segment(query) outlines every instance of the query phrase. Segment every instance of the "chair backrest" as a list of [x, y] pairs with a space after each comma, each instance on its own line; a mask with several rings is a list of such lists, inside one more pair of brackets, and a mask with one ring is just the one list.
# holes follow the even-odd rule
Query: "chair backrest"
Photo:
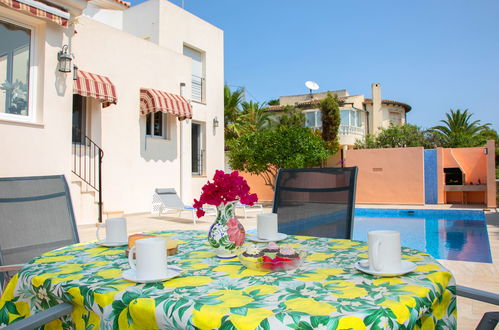
[[155, 189], [156, 194], [157, 194], [166, 208], [175, 209], [184, 209], [185, 205], [177, 194], [175, 189], [173, 188], [161, 188], [159, 189]]
[[79, 242], [71, 200], [67, 183], [63, 175], [55, 175], [57, 176], [0, 178], [0, 265], [22, 264], [43, 253], [60, 247]]
[[318, 168], [296, 169], [280, 169], [276, 179], [273, 212], [278, 214], [278, 231], [285, 234], [349, 239], [352, 237], [357, 171], [357, 167], [347, 167], [345, 168]]

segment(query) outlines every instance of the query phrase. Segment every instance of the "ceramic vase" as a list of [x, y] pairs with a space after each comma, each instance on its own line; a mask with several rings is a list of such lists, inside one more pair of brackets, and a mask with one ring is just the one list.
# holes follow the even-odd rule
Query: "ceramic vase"
[[244, 244], [245, 238], [245, 230], [242, 224], [237, 219], [235, 213], [235, 206], [238, 201], [231, 201], [233, 202], [223, 203], [216, 207], [217, 213], [214, 223], [212, 224], [208, 233], [208, 240], [210, 244], [215, 250], [219, 258], [227, 259], [235, 257], [240, 247]]

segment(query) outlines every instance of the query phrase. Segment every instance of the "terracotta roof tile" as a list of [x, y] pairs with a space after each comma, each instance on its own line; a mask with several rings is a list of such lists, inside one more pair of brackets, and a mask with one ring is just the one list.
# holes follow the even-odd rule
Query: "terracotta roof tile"
[[[409, 112], [412, 108], [410, 105], [402, 102], [391, 100], [382, 100], [382, 104], [393, 105], [404, 107], [406, 112]], [[365, 103], [372, 104], [372, 99], [370, 98], [366, 98], [364, 102]]]
[[114, 1], [125, 6], [125, 7], [130, 8], [131, 4], [132, 3], [128, 1], [116, 0], [112, 0]]

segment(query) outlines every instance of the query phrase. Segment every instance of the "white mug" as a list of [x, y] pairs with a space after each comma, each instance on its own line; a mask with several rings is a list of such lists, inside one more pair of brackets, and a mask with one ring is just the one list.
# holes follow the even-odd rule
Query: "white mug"
[[129, 252], [129, 263], [131, 268], [136, 271], [137, 278], [142, 279], [154, 279], [163, 277], [167, 272], [167, 263], [166, 240], [160, 237], [155, 237], [153, 238], [148, 238], [137, 240]]
[[126, 218], [109, 218], [111, 219], [106, 219], [105, 224], [99, 224], [96, 231], [96, 236], [98, 241], [101, 241], [101, 238], [99, 236], [99, 229], [105, 227], [106, 229], [106, 235], [105, 242], [114, 243], [114, 242], [118, 243], [127, 242], [128, 240], [127, 227]]
[[387, 273], [399, 271], [401, 266], [401, 252], [400, 233], [396, 231], [384, 230], [377, 231], [370, 231], [368, 234], [368, 244], [369, 248], [368, 252], [369, 256], [369, 263], [370, 269], [379, 272], [385, 272]]
[[276, 238], [278, 231], [278, 218], [276, 213], [268, 213], [264, 214], [257, 214], [257, 234], [258, 238], [262, 239], [266, 239], [268, 240]]

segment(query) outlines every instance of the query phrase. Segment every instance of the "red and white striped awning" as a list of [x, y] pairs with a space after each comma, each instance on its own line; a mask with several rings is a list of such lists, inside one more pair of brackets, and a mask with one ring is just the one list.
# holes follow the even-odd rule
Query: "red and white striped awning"
[[108, 77], [79, 70], [77, 72], [77, 79], [74, 84], [73, 91], [74, 94], [78, 94], [86, 97], [90, 97], [98, 99], [102, 101], [102, 107], [104, 108], [109, 106], [112, 104], [117, 104], [117, 96], [115, 87]]
[[67, 11], [50, 5], [46, 3], [34, 0], [0, 0], [0, 4], [9, 8], [33, 15], [37, 17], [49, 20], [67, 29], [70, 15]]
[[169, 113], [178, 116], [178, 120], [191, 119], [192, 117], [192, 106], [185, 98], [179, 95], [168, 93], [160, 90], [141, 88], [140, 93], [140, 111], [142, 115], [146, 115], [150, 113], [159, 112]]

